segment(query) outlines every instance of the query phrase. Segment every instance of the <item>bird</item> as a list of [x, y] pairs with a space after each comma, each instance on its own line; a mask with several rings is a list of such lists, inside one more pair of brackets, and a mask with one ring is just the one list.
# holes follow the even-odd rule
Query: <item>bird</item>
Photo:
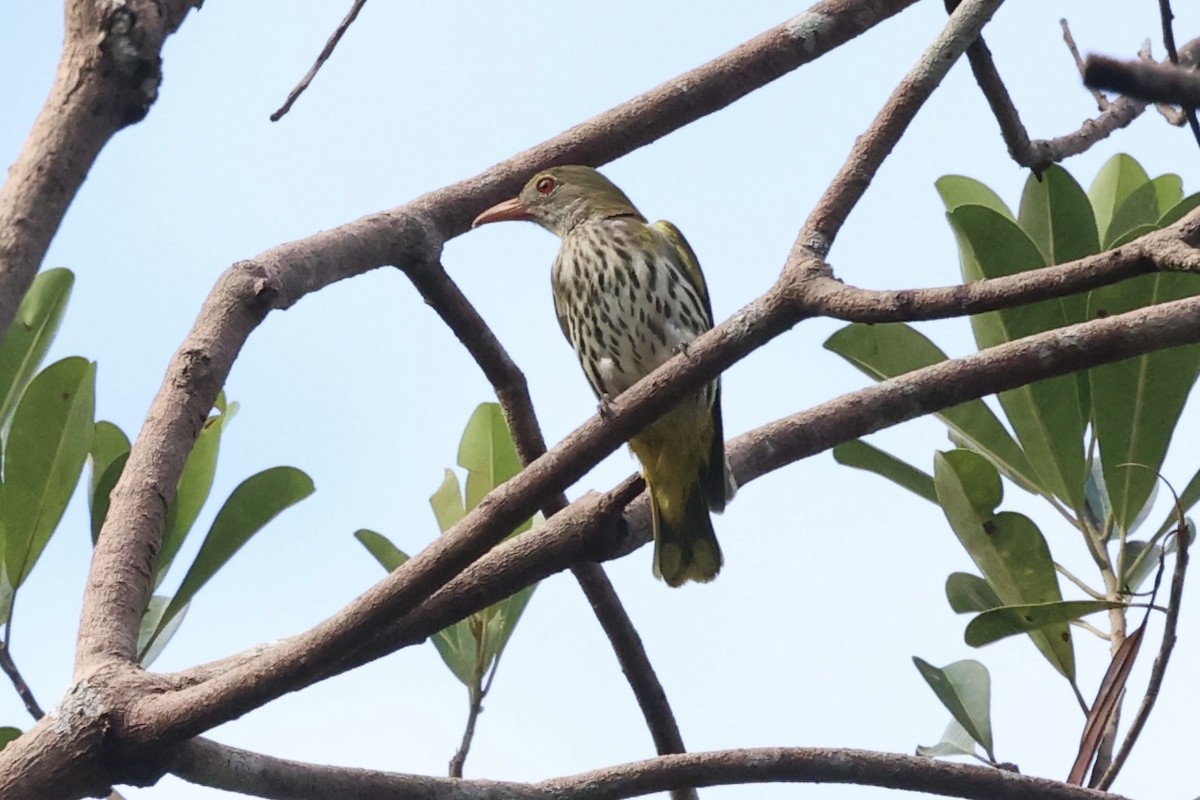
[[[575, 165], [546, 168], [531, 177], [517, 196], [487, 209], [474, 220], [473, 227], [500, 221], [523, 220], [534, 222], [562, 239], [551, 273], [554, 307], [562, 332], [573, 347], [603, 413], [609, 402], [688, 346], [698, 336], [712, 328], [713, 315], [707, 286], [695, 253], [677, 227], [668, 221], [649, 222], [621, 189], [592, 167]], [[640, 462], [651, 500], [655, 575], [674, 588], [690, 581], [705, 583], [716, 577], [724, 562], [709, 512], [721, 512], [737, 490], [724, 450], [719, 378], [691, 394], [631, 438], [629, 446]]]

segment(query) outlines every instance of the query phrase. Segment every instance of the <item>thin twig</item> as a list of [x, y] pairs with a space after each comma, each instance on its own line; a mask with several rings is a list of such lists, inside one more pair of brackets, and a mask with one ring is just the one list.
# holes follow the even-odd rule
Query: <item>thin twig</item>
[[331, 55], [342, 37], [354, 21], [365, 4], [366, 0], [354, 0], [352, 7], [330, 38], [307, 73], [290, 93], [281, 107], [270, 115], [270, 121], [275, 122], [282, 118], [290, 109], [301, 93], [305, 91], [318, 72]]
[[[1082, 57], [1070, 30], [1068, 21], [1064, 17], [1059, 21], [1063, 32], [1063, 39], [1071, 54], [1081, 76], [1085, 74], [1085, 62]], [[1090, 87], [1099, 111], [1104, 112], [1108, 110], [1110, 102], [1097, 88]]]
[[[1095, 93], [1102, 110], [1099, 116], [1085, 121], [1077, 131], [1049, 139], [1031, 139], [1010, 96], [984, 40], [980, 38], [968, 49], [967, 54], [974, 76], [1000, 127], [1002, 137], [1011, 156], [1016, 163], [1039, 174], [1052, 164], [1083, 152], [1115, 131], [1128, 125], [1144, 111], [1146, 103], [1122, 97], [1110, 102], [1099, 93]], [[1064, 37], [1075, 56], [1078, 56], [1064, 19]], [[1081, 72], [1083, 62], [1078, 62]]]
[[38, 703], [31, 690], [21, 674], [11, 655], [5, 640], [0, 645], [0, 668], [9, 678], [27, 710], [35, 720], [39, 720], [44, 716], [44, 712]]
[[449, 778], [462, 778], [464, 765], [473, 740], [477, 719], [482, 710], [482, 703], [485, 693], [480, 687], [473, 685], [469, 687], [469, 712], [463, 735], [458, 749], [449, 763]]

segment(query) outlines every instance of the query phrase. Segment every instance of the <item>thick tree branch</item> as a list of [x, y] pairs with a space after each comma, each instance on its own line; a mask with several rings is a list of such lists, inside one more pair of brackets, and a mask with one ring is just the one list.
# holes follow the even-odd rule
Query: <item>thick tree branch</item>
[[72, 200], [102, 148], [117, 131], [142, 119], [156, 98], [160, 79], [160, 54], [164, 39], [178, 28], [189, 9], [199, 6], [202, 0], [125, 0], [103, 3], [73, 0], [67, 3], [65, 39], [56, 77], [46, 101], [0, 191], [0, 331], [8, 330], [20, 302], [36, 274]]
[[187, 745], [172, 770], [198, 784], [280, 800], [338, 800], [351, 795], [360, 800], [390, 800], [419, 797], [423, 800], [570, 800], [577, 797], [632, 798], [678, 788], [769, 783], [807, 783], [864, 785], [981, 800], [1120, 800], [1119, 796], [1002, 770], [903, 755], [830, 748], [759, 748], [673, 755], [531, 784], [495, 781], [470, 781], [312, 765], [259, 755], [197, 739]]

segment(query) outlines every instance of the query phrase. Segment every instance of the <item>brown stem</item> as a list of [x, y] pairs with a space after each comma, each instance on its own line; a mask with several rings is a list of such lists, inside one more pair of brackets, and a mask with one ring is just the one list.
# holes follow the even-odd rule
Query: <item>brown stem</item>
[[10, 653], [7, 642], [0, 641], [0, 669], [8, 676], [23, 704], [34, 720], [39, 720], [45, 715], [43, 710], [38, 703], [31, 690], [21, 674]]

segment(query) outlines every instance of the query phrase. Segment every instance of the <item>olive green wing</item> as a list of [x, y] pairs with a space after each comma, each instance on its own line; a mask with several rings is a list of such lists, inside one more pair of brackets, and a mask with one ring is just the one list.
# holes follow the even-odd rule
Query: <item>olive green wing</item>
[[687, 278], [702, 300], [710, 325], [712, 324], [712, 308], [706, 283], [697, 257], [682, 233], [672, 222], [661, 220], [649, 226], [664, 238], [678, 257], [679, 263], [684, 267]]
[[[711, 385], [714, 389], [713, 396], [712, 413], [713, 431], [708, 462], [705, 468], [702, 481], [708, 505], [711, 510], [717, 512], [723, 511], [727, 501], [731, 499], [735, 490], [731, 477], [727, 475], [721, 402], [720, 378]], [[701, 298], [710, 326], [714, 320], [707, 286], [697, 257], [681, 231], [671, 222], [663, 220], [652, 224], [652, 228], [666, 239], [685, 271], [686, 276]]]

